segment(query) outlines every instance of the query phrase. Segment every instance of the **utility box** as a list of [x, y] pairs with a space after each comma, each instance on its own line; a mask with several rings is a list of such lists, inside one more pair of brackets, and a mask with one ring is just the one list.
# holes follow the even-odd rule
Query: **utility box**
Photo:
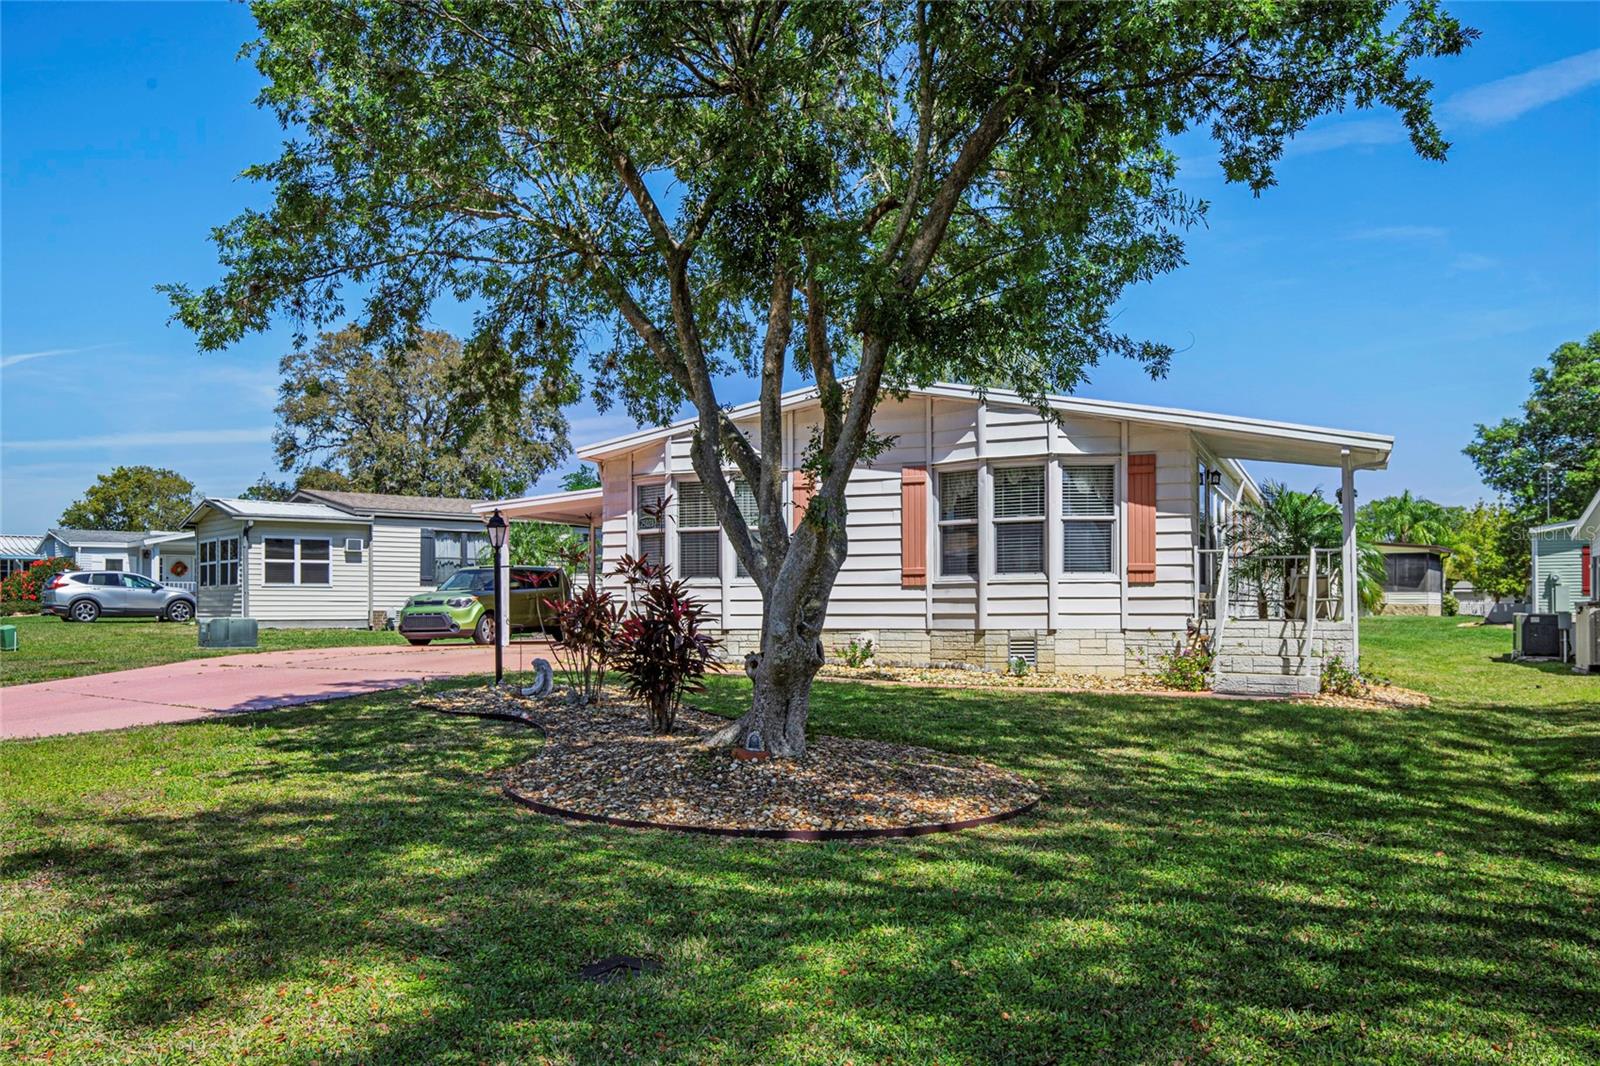
[[1530, 613], [1515, 615], [1513, 634], [1514, 655], [1519, 658], [1543, 658], [1560, 659], [1565, 658], [1566, 644], [1563, 633], [1570, 624], [1570, 615], [1564, 620], [1561, 613]]
[[199, 646], [209, 648], [254, 648], [258, 646], [258, 625], [254, 618], [229, 618], [203, 619], [199, 624]]
[[18, 639], [16, 627], [12, 625], [0, 625], [0, 651], [16, 651], [18, 647]]

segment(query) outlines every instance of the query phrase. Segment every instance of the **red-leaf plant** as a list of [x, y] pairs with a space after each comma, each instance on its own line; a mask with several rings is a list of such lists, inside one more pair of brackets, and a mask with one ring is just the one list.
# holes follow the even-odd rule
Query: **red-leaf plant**
[[613, 664], [626, 679], [627, 692], [646, 703], [652, 729], [659, 734], [671, 733], [683, 694], [704, 691], [703, 676], [717, 667], [716, 640], [703, 630], [707, 606], [691, 597], [683, 580], [672, 580], [666, 568], [631, 556], [623, 557], [616, 572], [627, 582], [632, 609], [622, 623]]
[[575, 695], [584, 705], [597, 702], [603, 686], [608, 664], [617, 650], [622, 609], [609, 591], [586, 587], [555, 606], [560, 634], [553, 644], [553, 650], [559, 666], [573, 681]]

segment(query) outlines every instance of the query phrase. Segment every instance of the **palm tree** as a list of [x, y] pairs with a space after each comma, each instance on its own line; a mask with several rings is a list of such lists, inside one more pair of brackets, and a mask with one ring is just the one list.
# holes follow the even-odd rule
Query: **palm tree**
[[[1339, 507], [1322, 496], [1320, 488], [1307, 493], [1289, 489], [1283, 482], [1269, 481], [1262, 484], [1262, 501], [1247, 501], [1240, 508], [1240, 519], [1228, 535], [1228, 544], [1240, 553], [1236, 570], [1241, 577], [1258, 582], [1264, 600], [1269, 583], [1279, 585], [1286, 615], [1296, 616], [1304, 611], [1299, 603], [1302, 580], [1313, 590], [1316, 583], [1302, 571], [1313, 548], [1320, 552], [1338, 552], [1343, 545], [1343, 520]], [[1385, 568], [1382, 554], [1367, 540], [1357, 536], [1357, 594], [1361, 604], [1371, 610], [1382, 602]]]
[[1358, 528], [1363, 536], [1372, 540], [1419, 544], [1440, 544], [1450, 547], [1461, 519], [1460, 508], [1448, 508], [1429, 500], [1415, 497], [1407, 489], [1399, 495], [1380, 498], [1362, 506], [1358, 518]]

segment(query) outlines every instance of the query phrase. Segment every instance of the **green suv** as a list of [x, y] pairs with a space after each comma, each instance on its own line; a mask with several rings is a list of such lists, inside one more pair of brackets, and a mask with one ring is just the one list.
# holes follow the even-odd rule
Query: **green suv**
[[[399, 613], [398, 630], [413, 646], [425, 646], [437, 639], [469, 637], [480, 645], [494, 642], [494, 571], [492, 567], [468, 567], [458, 570], [434, 591], [412, 596]], [[571, 597], [570, 582], [565, 572], [558, 567], [511, 567], [509, 618], [512, 630], [541, 630], [559, 638], [556, 604]]]

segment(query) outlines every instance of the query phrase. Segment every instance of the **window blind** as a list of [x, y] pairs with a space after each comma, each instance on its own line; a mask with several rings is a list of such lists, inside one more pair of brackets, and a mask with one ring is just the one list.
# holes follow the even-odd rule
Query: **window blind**
[[657, 517], [647, 512], [659, 505], [664, 495], [664, 484], [647, 484], [637, 486], [636, 493], [637, 528], [641, 530], [661, 528]]
[[1113, 569], [1112, 549], [1113, 541], [1113, 523], [1106, 522], [1068, 522], [1063, 527], [1063, 570], [1069, 573], [1110, 573]]
[[1108, 465], [1066, 465], [1062, 467], [1062, 514], [1066, 517], [1112, 517], [1115, 513], [1115, 467]]
[[709, 498], [709, 494], [699, 482], [683, 482], [678, 485], [677, 518], [679, 526], [687, 528], [713, 526], [718, 524], [718, 518]]
[[975, 521], [978, 515], [977, 494], [977, 471], [957, 471], [940, 474], [939, 479], [941, 521]]
[[996, 572], [1003, 574], [1026, 573], [1041, 573], [1044, 568], [1044, 528], [1042, 522], [1003, 523], [995, 525], [996, 561]]
[[[760, 538], [758, 506], [754, 492], [747, 482], [741, 479], [734, 482], [732, 489], [737, 509], [745, 521], [756, 549], [760, 552]], [[736, 577], [747, 579], [750, 575], [742, 560], [735, 554]]]
[[719, 554], [720, 531], [679, 531], [680, 574], [686, 578], [720, 577]]
[[1045, 509], [1045, 472], [1042, 466], [1004, 467], [994, 470], [994, 516], [998, 519], [1032, 517], [1043, 517]]

